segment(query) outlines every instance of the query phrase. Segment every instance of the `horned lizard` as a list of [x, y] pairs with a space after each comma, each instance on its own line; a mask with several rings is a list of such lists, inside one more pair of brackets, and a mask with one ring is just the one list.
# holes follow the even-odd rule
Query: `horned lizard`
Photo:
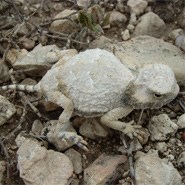
[[[37, 85], [33, 86], [27, 85], [10, 85], [1, 87], [2, 90], [11, 89], [16, 89], [40, 93], [47, 98], [47, 100], [57, 104], [65, 109], [59, 117], [59, 123], [60, 125], [68, 122], [71, 117], [73, 112], [81, 116], [88, 117], [95, 117], [100, 116], [101, 123], [111, 128], [122, 132], [132, 138], [135, 133], [139, 134], [139, 125], [132, 125], [133, 122], [126, 123], [118, 120], [121, 118], [126, 116], [134, 109], [144, 109], [151, 108], [149, 109], [159, 108], [172, 100], [177, 96], [179, 89], [173, 71], [167, 65], [159, 64], [153, 64], [147, 65], [140, 69], [137, 73], [130, 70], [125, 66], [110, 52], [100, 49], [89, 49], [76, 55], [63, 65], [51, 68]], [[86, 145], [83, 139], [82, 139], [77, 136], [76, 144], [80, 146]], [[58, 135], [66, 136], [65, 132]], [[74, 134], [70, 135], [68, 131], [69, 136], [74, 136]]]

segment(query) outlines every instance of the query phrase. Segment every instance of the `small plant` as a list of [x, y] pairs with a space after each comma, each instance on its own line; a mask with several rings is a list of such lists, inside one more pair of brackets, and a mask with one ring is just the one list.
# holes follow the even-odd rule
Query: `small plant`
[[103, 27], [108, 25], [109, 24], [110, 14], [109, 12], [105, 17], [104, 14], [104, 13], [102, 9], [99, 5], [95, 5], [93, 6], [87, 10], [81, 10], [78, 15], [78, 20], [80, 24], [84, 27], [85, 27], [94, 32], [103, 33]]

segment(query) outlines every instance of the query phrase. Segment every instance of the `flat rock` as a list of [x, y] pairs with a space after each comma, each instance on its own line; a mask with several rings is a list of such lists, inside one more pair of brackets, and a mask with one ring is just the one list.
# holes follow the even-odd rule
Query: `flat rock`
[[53, 151], [54, 150], [48, 150], [44, 147], [37, 141], [32, 139], [27, 138], [24, 141], [17, 151], [18, 157], [18, 168], [20, 172], [20, 177], [25, 181], [23, 182], [27, 185], [42, 185], [40, 184], [49, 185], [69, 185], [70, 183], [70, 178], [72, 177], [73, 171], [73, 167], [72, 163], [67, 156], [61, 153]]
[[157, 37], [157, 38], [162, 36], [165, 28], [165, 24], [163, 20], [156, 14], [152, 12], [148, 12], [139, 18], [138, 23], [136, 26], [132, 36], [134, 36], [147, 35], [155, 37]]
[[15, 106], [9, 101], [4, 97], [0, 95], [0, 126], [6, 123], [8, 120], [9, 119], [15, 114], [16, 110]]
[[136, 161], [134, 167], [135, 165], [135, 173], [136, 181], [137, 185], [182, 185], [182, 179], [179, 173], [178, 172], [168, 160], [164, 159], [160, 159], [156, 151], [152, 152], [151, 151], [146, 154], [140, 155]]
[[124, 64], [130, 68], [132, 70], [137, 70], [137, 69], [142, 67], [147, 64], [161, 63], [170, 66], [171, 68], [174, 72], [177, 80], [179, 84], [184, 85], [185, 85], [185, 75], [184, 71], [185, 67], [185, 54], [178, 48], [170, 43], [163, 41], [163, 40], [148, 36], [140, 36], [130, 39], [132, 40], [121, 42], [113, 41], [103, 36], [101, 36], [101, 37], [95, 40], [90, 44], [89, 48], [98, 48], [105, 49], [111, 52], [115, 51], [114, 52], [115, 56]]
[[153, 116], [150, 121], [148, 125], [148, 129], [150, 134], [150, 139], [153, 141], [163, 141], [169, 139], [169, 137], [173, 135], [177, 132], [178, 128], [178, 126], [172, 121], [170, 119], [167, 114], [161, 114], [157, 116]]
[[59, 60], [61, 56], [60, 53], [60, 49], [55, 45], [51, 45], [43, 46], [39, 44], [40, 45], [38, 45], [24, 57], [17, 60], [16, 61], [13, 65], [15, 69], [23, 70], [26, 74], [33, 76], [43, 76], [46, 72], [49, 68], [50, 69], [53, 64]]
[[119, 155], [111, 156], [103, 154], [100, 157], [94, 161], [91, 165], [84, 170], [84, 184], [89, 185], [104, 185], [108, 183], [109, 184], [114, 184], [114, 182], [113, 180], [117, 178], [120, 174], [120, 170], [118, 170], [118, 166], [122, 164], [124, 164], [127, 159], [124, 155]]

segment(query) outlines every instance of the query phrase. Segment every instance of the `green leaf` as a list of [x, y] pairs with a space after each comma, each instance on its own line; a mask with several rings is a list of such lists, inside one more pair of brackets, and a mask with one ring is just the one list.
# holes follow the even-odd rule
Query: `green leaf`
[[111, 12], [107, 13], [102, 24], [102, 27], [106, 26], [110, 24], [110, 20]]
[[78, 15], [78, 19], [80, 23], [84, 26], [90, 28], [88, 29], [92, 29], [93, 25], [92, 19], [90, 14], [89, 14], [84, 11], [80, 11]]
[[105, 33], [104, 32], [102, 28], [99, 24], [95, 25], [94, 25], [92, 30], [95, 32], [101, 33]]

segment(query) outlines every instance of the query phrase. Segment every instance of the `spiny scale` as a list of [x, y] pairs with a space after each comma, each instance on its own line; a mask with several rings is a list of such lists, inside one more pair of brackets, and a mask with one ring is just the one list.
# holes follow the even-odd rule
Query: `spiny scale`
[[14, 90], [18, 90], [30, 92], [36, 92], [37, 90], [35, 85], [30, 85], [16, 84], [11, 84], [13, 85], [8, 85], [0, 87], [0, 90], [6, 90], [10, 89]]

